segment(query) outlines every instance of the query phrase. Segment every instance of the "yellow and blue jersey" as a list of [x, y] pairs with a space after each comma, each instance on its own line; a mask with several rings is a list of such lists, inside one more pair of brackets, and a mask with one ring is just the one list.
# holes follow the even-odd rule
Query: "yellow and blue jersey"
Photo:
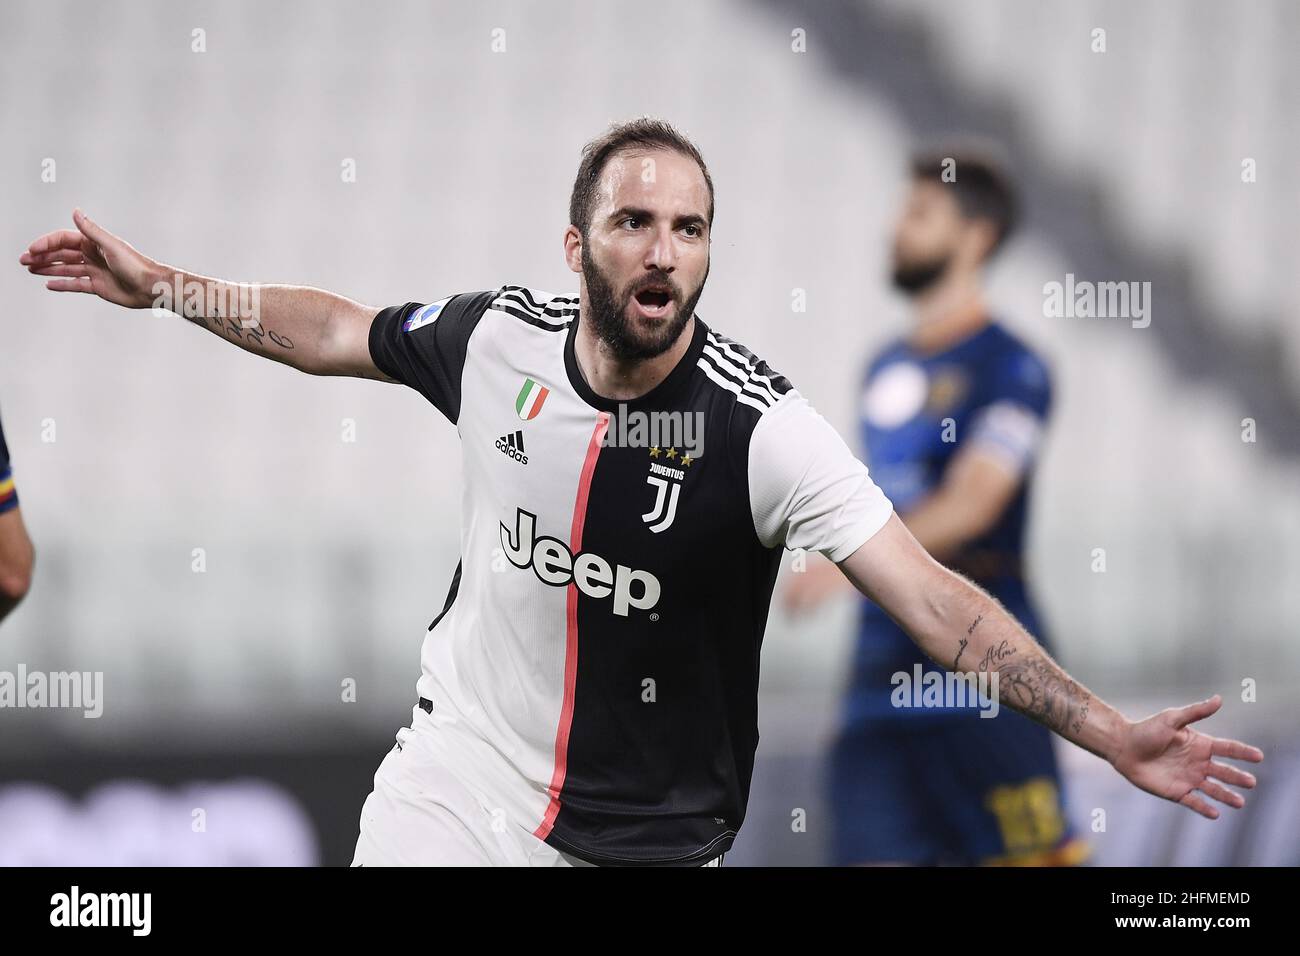
[[[999, 457], [1009, 468], [1025, 477], [1013, 499], [989, 531], [967, 545], [949, 564], [997, 597], [1041, 642], [1041, 625], [1026, 592], [1022, 564], [1032, 466], [1051, 406], [1051, 384], [1048, 366], [1026, 345], [997, 322], [991, 322], [967, 338], [936, 354], [922, 354], [900, 339], [868, 363], [862, 382], [859, 435], [872, 476], [903, 517], [937, 489], [957, 450], [973, 446]], [[953, 710], [939, 708], [900, 710], [890, 704], [891, 674], [913, 671], [913, 665], [943, 673], [877, 605], [863, 598], [860, 607], [854, 669], [845, 719], [847, 725], [902, 717], [953, 716]]]
[[[1043, 865], [1076, 864], [1087, 858], [1089, 849], [1070, 822], [1050, 731], [1006, 706], [989, 720], [979, 705], [894, 707], [895, 674], [943, 673], [879, 607], [862, 599], [852, 677], [842, 723], [828, 762], [832, 818], [832, 861], [838, 863], [880, 862]], [[939, 486], [955, 453], [974, 446], [996, 457], [1023, 480], [1015, 496], [990, 530], [946, 562], [990, 592], [1044, 645], [1042, 629], [1026, 589], [1022, 566], [1031, 473], [1051, 405], [1051, 377], [1043, 360], [996, 321], [941, 352], [923, 355], [904, 341], [895, 342], [868, 364], [862, 384], [861, 439], [873, 477], [904, 517]]]

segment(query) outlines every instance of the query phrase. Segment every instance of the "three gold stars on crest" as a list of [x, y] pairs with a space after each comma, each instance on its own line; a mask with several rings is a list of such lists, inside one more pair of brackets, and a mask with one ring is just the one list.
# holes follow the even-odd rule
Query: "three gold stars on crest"
[[[669, 448], [666, 452], [658, 446], [652, 446], [649, 450], [651, 458], [658, 458], [662, 454], [671, 461], [676, 461], [678, 454], [675, 448]], [[693, 460], [688, 454], [682, 453], [680, 463], [683, 467], [689, 467]]]

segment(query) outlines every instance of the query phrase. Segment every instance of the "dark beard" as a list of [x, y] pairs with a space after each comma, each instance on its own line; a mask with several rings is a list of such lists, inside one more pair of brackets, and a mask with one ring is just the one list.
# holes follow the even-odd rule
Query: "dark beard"
[[634, 286], [619, 298], [610, 282], [589, 257], [585, 243], [582, 250], [583, 273], [588, 295], [589, 316], [593, 330], [614, 356], [621, 360], [638, 360], [655, 358], [672, 347], [693, 315], [695, 307], [702, 293], [704, 282], [684, 304], [674, 291], [673, 300], [677, 307], [673, 318], [657, 340], [646, 342], [636, 336], [626, 315], [627, 309], [636, 291], [652, 280], [662, 281], [676, 288], [676, 284], [665, 272], [648, 273]]
[[947, 255], [929, 261], [896, 265], [892, 275], [892, 281], [895, 287], [907, 295], [914, 296], [935, 284], [945, 273], [951, 260]]

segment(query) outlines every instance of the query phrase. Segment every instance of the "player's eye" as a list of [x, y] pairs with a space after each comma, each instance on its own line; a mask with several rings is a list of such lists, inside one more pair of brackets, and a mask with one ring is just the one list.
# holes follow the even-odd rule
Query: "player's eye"
[[684, 227], [695, 232], [689, 237], [694, 238], [698, 238], [703, 234], [700, 226], [696, 224], [692, 224]]
[[625, 226], [629, 223], [635, 223], [639, 224], [640, 220], [635, 217], [626, 217], [622, 222]]

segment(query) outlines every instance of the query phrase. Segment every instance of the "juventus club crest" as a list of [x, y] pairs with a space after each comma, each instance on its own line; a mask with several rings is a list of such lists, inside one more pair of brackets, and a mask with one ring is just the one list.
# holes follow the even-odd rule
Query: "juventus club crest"
[[668, 458], [672, 465], [653, 460], [650, 464], [650, 473], [647, 477], [647, 483], [655, 489], [655, 500], [651, 511], [641, 516], [653, 533], [660, 533], [671, 527], [676, 515], [681, 486], [692, 460], [688, 454], [679, 455], [675, 449], [664, 450], [656, 446], [650, 449], [651, 458]]

